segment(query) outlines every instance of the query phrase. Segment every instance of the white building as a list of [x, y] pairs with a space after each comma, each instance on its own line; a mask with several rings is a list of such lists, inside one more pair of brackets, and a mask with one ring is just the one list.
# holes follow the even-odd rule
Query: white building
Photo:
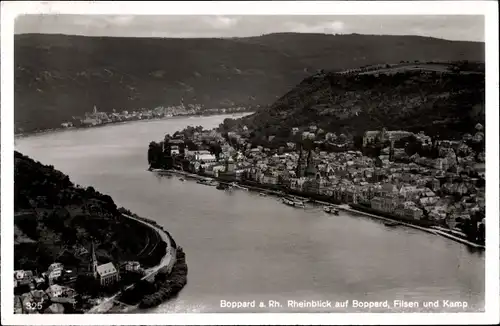
[[125, 266], [126, 271], [129, 271], [136, 272], [141, 270], [140, 263], [136, 261], [130, 261], [126, 263]]
[[33, 274], [32, 271], [16, 270], [18, 271], [14, 271], [14, 282], [16, 287], [20, 285], [26, 285], [30, 284], [33, 278]]
[[175, 145], [171, 147], [171, 155], [178, 155], [179, 153], [179, 146]]
[[55, 279], [57, 279], [62, 276], [63, 266], [63, 264], [59, 263], [56, 262], [56, 263], [51, 264], [48, 269], [48, 274], [49, 284], [52, 284]]
[[63, 292], [63, 287], [59, 285], [55, 284], [50, 286], [49, 286], [46, 291], [45, 291], [50, 298], [58, 297], [62, 296]]
[[117, 270], [113, 264], [113, 263], [110, 262], [105, 264], [97, 266], [97, 272], [98, 276], [101, 286], [107, 286], [112, 284], [118, 281], [119, 279], [119, 275]]
[[217, 160], [216, 156], [212, 154], [208, 151], [203, 150], [201, 151], [197, 151], [194, 155], [195, 160], [199, 162], [202, 160], [205, 165], [215, 163]]

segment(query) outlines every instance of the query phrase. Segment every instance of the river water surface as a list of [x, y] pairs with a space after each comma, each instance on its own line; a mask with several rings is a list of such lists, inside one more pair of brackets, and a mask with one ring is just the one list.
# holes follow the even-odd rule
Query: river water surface
[[[318, 311], [347, 312], [369, 311], [352, 307], [352, 300], [365, 301], [389, 300], [392, 309], [376, 309], [371, 311], [390, 312], [400, 311], [393, 306], [393, 300], [416, 301], [420, 303], [419, 311], [424, 310], [422, 302], [439, 300], [439, 307], [433, 310], [455, 312], [463, 309], [446, 308], [443, 300], [467, 302], [468, 311], [484, 310], [485, 262], [483, 253], [470, 251], [466, 246], [450, 240], [409, 228], [387, 228], [379, 221], [344, 212], [338, 216], [326, 215], [319, 206], [297, 209], [285, 206], [272, 197], [263, 197], [244, 191], [225, 192], [187, 180], [183, 182], [176, 177], [159, 177], [147, 170], [147, 151], [150, 140], [162, 140], [166, 132], [171, 134], [189, 125], [211, 128], [217, 126], [227, 115], [138, 122], [89, 129], [65, 131], [16, 139], [16, 149], [40, 162], [53, 165], [57, 169], [69, 175], [72, 181], [83, 186], [92, 186], [101, 192], [111, 195], [118, 206], [123, 206], [142, 216], [154, 219], [169, 230], [175, 239], [185, 250], [189, 269], [188, 283], [178, 297], [150, 311], [155, 312], [206, 312], [295, 311], [299, 312]], [[350, 301], [348, 308], [304, 309], [287, 309], [287, 300], [311, 300]], [[220, 300], [237, 301], [279, 301], [284, 308], [221, 309]]]

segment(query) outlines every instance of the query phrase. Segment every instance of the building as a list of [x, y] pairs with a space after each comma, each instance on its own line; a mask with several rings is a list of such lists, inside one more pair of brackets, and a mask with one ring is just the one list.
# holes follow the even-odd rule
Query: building
[[208, 151], [197, 151], [199, 152], [195, 153], [195, 160], [198, 161], [202, 161], [205, 163], [213, 163], [217, 161], [216, 156], [212, 154]]
[[230, 173], [234, 173], [236, 165], [235, 164], [234, 160], [231, 158], [233, 157], [229, 157], [226, 162], [225, 171], [225, 172]]
[[274, 185], [278, 184], [279, 180], [278, 177], [270, 173], [262, 173], [260, 177], [260, 183], [265, 184], [270, 184]]
[[365, 147], [369, 144], [375, 143], [380, 135], [380, 131], [366, 131], [363, 137], [363, 147]]
[[93, 275], [96, 280], [99, 280], [101, 286], [107, 286], [119, 281], [119, 274], [113, 263], [110, 262], [102, 265], [98, 265], [95, 253], [94, 243], [92, 241], [91, 248], [91, 270]]
[[316, 136], [315, 135], [314, 133], [306, 131], [305, 130], [302, 134], [302, 139], [310, 139], [314, 140]]
[[59, 297], [63, 295], [63, 287], [59, 285], [55, 284], [50, 286], [49, 286], [46, 291], [45, 291], [50, 298]]
[[32, 271], [16, 270], [18, 271], [14, 271], [14, 281], [15, 287], [19, 286], [30, 285], [33, 279], [33, 273]]
[[171, 155], [178, 155], [180, 152], [179, 147], [178, 145], [174, 145], [172, 146], [171, 147]]
[[42, 277], [35, 277], [34, 280], [35, 287], [38, 289], [43, 288], [45, 283], [45, 279]]
[[53, 284], [55, 280], [58, 280], [62, 275], [63, 270], [63, 266], [61, 263], [57, 263], [57, 262], [50, 265], [47, 272], [47, 276], [49, 281], [49, 284]]
[[141, 271], [141, 267], [139, 262], [137, 261], [128, 261], [125, 265], [125, 270], [131, 272], [137, 272]]
[[423, 215], [423, 211], [417, 207], [413, 206], [409, 206], [409, 207], [404, 208], [404, 216], [410, 219], [414, 219], [419, 220], [421, 219]]
[[17, 314], [22, 314], [23, 312], [23, 303], [21, 299], [21, 297], [16, 295], [15, 297], [14, 295], [14, 313]]
[[393, 196], [381, 196], [383, 197], [376, 196], [378, 197], [374, 197], [370, 200], [371, 206], [372, 208], [379, 211], [389, 213], [394, 213], [395, 209], [398, 205], [398, 203], [397, 199]]
[[98, 278], [100, 282], [101, 286], [108, 286], [113, 284], [119, 281], [119, 274], [113, 263], [110, 262], [105, 264], [97, 266], [97, 270]]

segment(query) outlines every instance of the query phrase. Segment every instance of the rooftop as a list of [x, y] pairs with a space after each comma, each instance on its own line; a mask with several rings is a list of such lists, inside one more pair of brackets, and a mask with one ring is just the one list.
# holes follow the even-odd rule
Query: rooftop
[[97, 266], [97, 272], [101, 278], [102, 277], [103, 277], [117, 273], [117, 271], [113, 263], [110, 262], [105, 264]]

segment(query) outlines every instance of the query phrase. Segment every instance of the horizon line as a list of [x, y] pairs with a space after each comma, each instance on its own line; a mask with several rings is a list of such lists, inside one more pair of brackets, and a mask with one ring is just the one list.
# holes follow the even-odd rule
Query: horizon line
[[273, 35], [286, 34], [318, 35], [325, 36], [354, 36], [395, 37], [416, 37], [440, 40], [451, 42], [457, 42], [480, 43], [485, 44], [485, 41], [471, 40], [457, 40], [414, 34], [373, 34], [351, 33], [320, 33], [298, 32], [276, 32], [247, 36], [228, 36], [196, 37], [189, 37], [185, 36], [181, 37], [169, 36], [171, 37], [157, 36], [134, 36], [130, 35], [126, 36], [93, 35], [74, 34], [54, 33], [47, 32], [41, 33], [34, 32], [24, 33], [16, 33], [14, 30], [14, 37], [24, 35], [39, 35], [62, 36], [98, 38], [126, 38], [149, 39], [192, 39], [196, 40], [203, 39], [217, 39], [221, 40], [242, 39], [255, 38]]

